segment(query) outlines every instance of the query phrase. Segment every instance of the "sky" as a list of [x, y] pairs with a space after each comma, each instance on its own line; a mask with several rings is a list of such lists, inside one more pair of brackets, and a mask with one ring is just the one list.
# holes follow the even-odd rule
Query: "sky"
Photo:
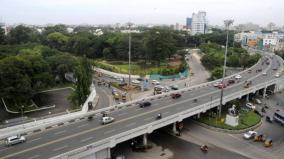
[[110, 24], [132, 22], [138, 24], [173, 24], [177, 23], [185, 25], [186, 17], [191, 17], [192, 13], [201, 10], [206, 11], [208, 20], [210, 25], [223, 25], [223, 20], [228, 19], [234, 19], [234, 24], [241, 24], [250, 22], [265, 26], [270, 22], [274, 22], [278, 26], [284, 26], [284, 0], [0, 0], [0, 21], [9, 24], [25, 23], [26, 24], [55, 24], [59, 23], [66, 24]]

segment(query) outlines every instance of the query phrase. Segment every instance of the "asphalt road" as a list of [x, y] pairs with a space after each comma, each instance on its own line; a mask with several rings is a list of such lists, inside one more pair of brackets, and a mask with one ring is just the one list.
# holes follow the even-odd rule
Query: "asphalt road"
[[[192, 108], [202, 103], [208, 102], [220, 96], [220, 90], [210, 85], [210, 86], [201, 88], [197, 90], [185, 92], [181, 98], [176, 100], [170, 98], [166, 98], [152, 101], [152, 106], [147, 108], [141, 108], [137, 106], [128, 107], [128, 108], [116, 111], [109, 115], [117, 119], [114, 123], [101, 126], [99, 118], [95, 118], [91, 121], [81, 120], [83, 121], [72, 123], [72, 124], [56, 128], [36, 134], [27, 137], [27, 142], [23, 144], [19, 144], [11, 147], [5, 147], [2, 143], [0, 146], [0, 158], [48, 158], [83, 146], [120, 133], [154, 121], [157, 114], [161, 113], [165, 116], [169, 116], [187, 109]], [[260, 71], [257, 75], [253, 69], [251, 73], [246, 73], [242, 74], [242, 78], [238, 83], [228, 87], [225, 89], [224, 94], [229, 94], [243, 89], [243, 82], [253, 77], [253, 84], [263, 82], [276, 77], [270, 76], [262, 76]], [[273, 71], [271, 65], [259, 65], [259, 67], [266, 67], [270, 70], [268, 72]], [[198, 98], [198, 102], [194, 104], [193, 99]], [[272, 59], [276, 62], [275, 58]]]

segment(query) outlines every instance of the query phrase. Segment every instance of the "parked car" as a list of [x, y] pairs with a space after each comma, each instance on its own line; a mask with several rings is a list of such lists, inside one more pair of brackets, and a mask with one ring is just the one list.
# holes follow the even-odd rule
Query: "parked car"
[[246, 103], [246, 107], [250, 109], [255, 109], [255, 106], [251, 103]]
[[138, 78], [135, 80], [141, 81], [141, 82], [145, 80], [142, 78]]
[[151, 84], [152, 83], [154, 85], [160, 85], [160, 82], [156, 80], [152, 80]]
[[275, 75], [276, 78], [280, 77], [280, 75], [281, 74], [277, 73]]
[[140, 84], [140, 81], [136, 80], [135, 80], [130, 81], [134, 84]]
[[9, 137], [5, 140], [5, 144], [8, 146], [14, 145], [15, 144], [22, 143], [26, 141], [26, 138], [24, 136], [18, 135], [17, 136], [13, 136]]
[[146, 107], [151, 106], [151, 103], [147, 101], [143, 102], [136, 103], [140, 106], [139, 107], [143, 108]]
[[171, 97], [174, 99], [180, 98], [181, 96], [181, 94], [179, 93], [175, 93], [171, 94]]
[[257, 134], [257, 132], [255, 131], [249, 131], [243, 134], [244, 139], [250, 139], [254, 138]]
[[104, 124], [102, 125], [111, 123], [115, 120], [114, 119], [113, 117], [105, 116], [106, 117], [102, 117], [102, 124]]

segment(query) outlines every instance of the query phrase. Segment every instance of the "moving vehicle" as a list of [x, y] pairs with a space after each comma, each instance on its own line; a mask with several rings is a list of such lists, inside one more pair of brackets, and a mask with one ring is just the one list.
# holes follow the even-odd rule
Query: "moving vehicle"
[[158, 85], [154, 87], [154, 95], [158, 94], [162, 94], [162, 92], [164, 88], [163, 86], [159, 85]]
[[243, 134], [244, 139], [250, 139], [254, 138], [257, 134], [257, 132], [255, 131], [249, 131]]
[[255, 102], [258, 104], [262, 104], [261, 100], [259, 99], [255, 99]]
[[273, 122], [273, 118], [270, 116], [266, 116], [266, 121], [272, 123]]
[[272, 139], [271, 138], [267, 138], [264, 142], [264, 146], [267, 147], [271, 147], [272, 145]]
[[246, 105], [245, 106], [250, 109], [255, 109], [255, 106], [251, 103], [246, 103]]
[[262, 142], [265, 141], [265, 138], [263, 134], [258, 134], [260, 135], [255, 135], [254, 140], [254, 141], [258, 142]]
[[280, 77], [280, 75], [281, 74], [277, 73], [275, 75], [276, 78]]
[[114, 119], [113, 117], [105, 116], [106, 117], [102, 117], [102, 124], [104, 124], [102, 125], [111, 123], [115, 120]]
[[226, 84], [220, 83], [219, 82], [218, 87], [219, 89], [226, 88]]
[[116, 91], [113, 95], [113, 96], [115, 100], [119, 100], [119, 96], [120, 97], [118, 93]]
[[156, 118], [157, 119], [161, 119], [162, 118], [162, 114], [160, 113], [159, 113]]
[[171, 97], [174, 99], [180, 98], [181, 96], [181, 94], [179, 93], [175, 93], [171, 94]]
[[154, 85], [160, 85], [160, 82], [156, 80], [152, 80], [151, 84], [152, 83]]
[[178, 90], [179, 89], [178, 85], [172, 85], [169, 87], [173, 90]]
[[241, 79], [243, 77], [240, 75], [236, 75], [235, 78], [237, 79]]
[[266, 76], [267, 74], [267, 72], [263, 72], [262, 75]]
[[134, 84], [140, 84], [140, 81], [136, 80], [135, 80], [130, 81]]
[[284, 112], [278, 111], [274, 113], [273, 118], [276, 122], [278, 122], [282, 125], [284, 125]]
[[204, 152], [207, 152], [208, 150], [208, 146], [206, 145], [201, 145], [200, 149]]
[[151, 106], [151, 103], [147, 101], [143, 102], [136, 103], [140, 106], [139, 107], [143, 108], [146, 107]]
[[214, 87], [218, 87], [220, 83], [218, 80], [217, 82], [213, 84]]
[[228, 85], [230, 85], [235, 83], [235, 80], [231, 79], [229, 79], [228, 82], [227, 86]]
[[13, 136], [9, 137], [5, 140], [5, 144], [8, 146], [14, 145], [15, 144], [22, 143], [26, 141], [26, 138], [24, 136], [18, 135], [17, 136]]

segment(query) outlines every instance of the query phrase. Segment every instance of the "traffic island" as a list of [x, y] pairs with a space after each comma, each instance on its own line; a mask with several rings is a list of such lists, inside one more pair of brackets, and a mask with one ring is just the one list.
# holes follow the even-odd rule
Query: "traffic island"
[[234, 127], [226, 124], [225, 122], [226, 114], [222, 114], [220, 118], [210, 115], [207, 113], [200, 115], [200, 118], [193, 120], [198, 124], [207, 128], [217, 131], [221, 132], [234, 133], [242, 133], [256, 128], [261, 125], [261, 117], [253, 111], [241, 110], [239, 116], [239, 123], [238, 125]]

